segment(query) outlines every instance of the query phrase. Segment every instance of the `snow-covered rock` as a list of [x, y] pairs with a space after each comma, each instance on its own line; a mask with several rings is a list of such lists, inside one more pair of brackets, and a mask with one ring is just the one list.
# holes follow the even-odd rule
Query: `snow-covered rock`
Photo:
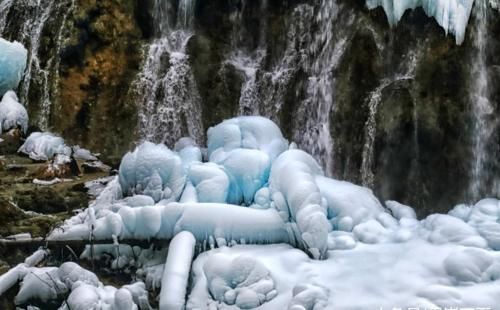
[[0, 96], [3, 96], [7, 91], [16, 89], [23, 76], [27, 61], [28, 52], [20, 42], [10, 42], [0, 37]]
[[65, 144], [64, 139], [49, 132], [34, 132], [28, 137], [23, 145], [19, 148], [18, 152], [28, 155], [31, 159], [39, 161], [45, 161], [51, 159], [54, 155], [59, 154], [70, 156], [71, 154], [71, 148]]
[[77, 145], [72, 147], [73, 151], [73, 157], [76, 159], [90, 161], [94, 161], [98, 160], [98, 158], [88, 150], [80, 147], [80, 146]]
[[474, 0], [366, 0], [366, 4], [369, 9], [373, 9], [379, 6], [382, 6], [387, 16], [390, 25], [396, 25], [407, 10], [414, 9], [421, 6], [428, 16], [435, 18], [437, 22], [444, 30], [446, 34], [450, 33], [455, 35], [457, 45], [462, 44], [465, 38], [466, 30], [474, 2]]
[[28, 114], [24, 106], [19, 103], [17, 95], [12, 91], [7, 91], [0, 102], [0, 133], [9, 131], [11, 129], [20, 128], [25, 135], [28, 127]]

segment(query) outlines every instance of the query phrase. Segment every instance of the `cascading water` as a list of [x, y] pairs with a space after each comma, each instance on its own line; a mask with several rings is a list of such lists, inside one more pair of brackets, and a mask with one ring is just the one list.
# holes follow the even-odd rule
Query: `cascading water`
[[489, 9], [487, 1], [476, 1], [475, 10], [475, 17], [476, 23], [475, 28], [474, 39], [475, 57], [473, 62], [471, 79], [472, 81], [472, 89], [471, 94], [473, 125], [472, 137], [473, 151], [473, 158], [471, 170], [470, 197], [473, 202], [488, 194], [496, 193], [500, 195], [500, 189], [489, 189], [495, 186], [493, 180], [496, 177], [489, 172], [488, 165], [492, 159], [496, 160], [498, 155], [492, 154], [492, 150], [489, 146], [497, 125], [498, 121], [495, 116], [495, 109], [490, 99], [489, 81], [486, 60], [486, 53], [488, 44], [485, 34], [488, 30], [488, 11]]
[[20, 98], [22, 102], [28, 103], [28, 99], [32, 78], [33, 77], [43, 79], [42, 84], [47, 83], [45, 76], [42, 73], [43, 68], [42, 68], [38, 54], [42, 32], [44, 28], [45, 24], [52, 13], [55, 4], [52, 0], [42, 5], [41, 0], [38, 0], [29, 4], [34, 8], [34, 14], [30, 15], [28, 19], [24, 23], [21, 32], [22, 36], [20, 41], [24, 42], [28, 42], [29, 49], [27, 65], [22, 85]]
[[267, 116], [280, 125], [280, 116], [284, 103], [286, 94], [289, 90], [290, 83], [294, 76], [307, 60], [307, 50], [311, 41], [311, 33], [312, 21], [314, 18], [314, 7], [308, 4], [301, 4], [296, 7], [292, 13], [291, 20], [287, 25], [286, 44], [286, 49], [279, 63], [269, 72], [264, 72], [260, 85], [263, 105], [263, 115]]
[[[180, 0], [176, 9], [172, 6], [175, 1], [165, 0], [155, 0], [153, 11], [156, 28], [155, 32], [156, 38], [150, 45], [142, 71], [135, 83], [135, 92], [140, 103], [139, 126], [139, 133], [142, 139], [158, 142], [165, 142], [172, 145], [178, 138], [187, 135], [199, 141], [203, 136], [200, 100], [197, 88], [186, 51], [187, 44], [193, 35], [193, 23], [196, 0]], [[174, 18], [171, 17], [170, 11], [175, 11]], [[168, 63], [164, 60], [168, 59]]]
[[[247, 2], [243, 0], [239, 8], [235, 9], [230, 17], [232, 24], [232, 28], [230, 42], [230, 53], [226, 62], [231, 65], [237, 70], [242, 73], [243, 81], [239, 102], [238, 115], [260, 115], [262, 108], [262, 97], [260, 93], [259, 71], [266, 54], [265, 30], [267, 29], [266, 18], [259, 18], [259, 28], [263, 31], [259, 36], [258, 46], [253, 51], [245, 44], [248, 39], [248, 35], [242, 26], [243, 22], [243, 16], [247, 6]], [[265, 16], [265, 12], [267, 7], [267, 0], [262, 0], [259, 9], [263, 14], [260, 15]]]
[[230, 57], [229, 63], [244, 74], [244, 80], [241, 91], [239, 102], [239, 115], [260, 115], [261, 97], [259, 96], [258, 73], [259, 68], [265, 53], [264, 49], [260, 49], [255, 52], [255, 55], [249, 56], [242, 54], [240, 50]]
[[[334, 81], [333, 72], [344, 53], [348, 40], [348, 31], [334, 29], [334, 23], [337, 18], [338, 8], [336, 1], [324, 0], [314, 6], [307, 4], [298, 5], [294, 10], [289, 23], [285, 50], [279, 62], [271, 70], [266, 71], [261, 68], [265, 54], [264, 34], [261, 33], [259, 47], [250, 52], [241, 47], [241, 31], [233, 31], [231, 48], [236, 51], [231, 54], [229, 61], [235, 68], [244, 73], [244, 77], [239, 104], [239, 114], [259, 114], [271, 118], [279, 124], [279, 116], [282, 109], [284, 98], [294, 74], [299, 70], [303, 71], [308, 77], [305, 87], [305, 94], [303, 100], [299, 103], [298, 112], [299, 120], [293, 120], [293, 139], [298, 142], [300, 147], [310, 152], [318, 159], [329, 175], [333, 174], [333, 140], [330, 133], [330, 119], [334, 104]], [[241, 13], [235, 15], [233, 24], [241, 24]], [[260, 29], [265, 29], [265, 22], [261, 21]], [[265, 7], [267, 1], [262, 1], [261, 10]], [[311, 31], [315, 23], [317, 31]]]
[[333, 175], [333, 150], [334, 142], [330, 132], [330, 122], [331, 114], [334, 108], [334, 80], [333, 72], [345, 51], [348, 35], [341, 30], [333, 29], [338, 12], [338, 7], [336, 1], [325, 0], [320, 2], [317, 8], [315, 20], [318, 31], [314, 35], [308, 50], [308, 57], [311, 61], [304, 64], [304, 69], [308, 74], [305, 98], [299, 109], [299, 114], [305, 118], [304, 126], [296, 127], [294, 134], [294, 139], [299, 142], [299, 146], [308, 151], [319, 160], [328, 175]]

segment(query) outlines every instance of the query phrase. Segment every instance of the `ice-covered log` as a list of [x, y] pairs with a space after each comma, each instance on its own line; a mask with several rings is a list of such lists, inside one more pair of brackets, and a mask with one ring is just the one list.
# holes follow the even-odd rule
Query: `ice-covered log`
[[160, 310], [184, 310], [186, 302], [187, 287], [191, 269], [192, 262], [195, 250], [196, 240], [192, 233], [184, 231], [175, 236], [172, 240], [169, 247], [168, 254], [164, 269], [161, 283], [160, 302]]
[[397, 24], [407, 10], [414, 9], [421, 6], [427, 15], [435, 18], [437, 22], [444, 30], [446, 34], [450, 33], [455, 35], [456, 43], [460, 45], [464, 40], [467, 26], [473, 6], [474, 0], [366, 0], [366, 4], [369, 9], [373, 9], [379, 6], [382, 6], [387, 16], [389, 22], [391, 26]]
[[122, 239], [171, 239], [178, 233], [182, 231], [188, 231], [192, 233], [198, 242], [215, 241], [220, 245], [231, 241], [261, 244], [272, 243], [294, 243], [288, 232], [288, 226], [274, 209], [262, 210], [242, 207], [233, 205], [209, 203], [169, 203], [171, 204], [132, 208], [124, 206], [116, 213], [110, 211], [102, 212], [102, 217], [98, 218], [93, 222], [95, 228], [93, 233], [89, 222], [77, 223], [70, 219], [59, 229], [54, 230], [49, 237], [49, 241], [58, 240], [87, 240], [92, 232], [95, 239], [111, 239], [114, 234]]
[[7, 91], [16, 89], [23, 76], [27, 61], [28, 52], [20, 42], [10, 42], [0, 37], [0, 97], [4, 95]]

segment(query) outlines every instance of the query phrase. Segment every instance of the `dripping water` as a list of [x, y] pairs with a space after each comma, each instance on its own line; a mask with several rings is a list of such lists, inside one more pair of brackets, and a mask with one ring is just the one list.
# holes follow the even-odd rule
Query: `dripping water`
[[[201, 107], [200, 98], [186, 51], [187, 45], [193, 34], [194, 13], [196, 4], [195, 0], [180, 0], [176, 9], [173, 4], [177, 1], [166, 0], [155, 0], [153, 11], [156, 27], [154, 41], [150, 44], [142, 70], [134, 84], [134, 89], [140, 102], [139, 123], [139, 133], [141, 138], [159, 143], [164, 142], [172, 145], [180, 137], [187, 135], [200, 142], [203, 135], [201, 119]], [[171, 14], [172, 10], [176, 14]]]

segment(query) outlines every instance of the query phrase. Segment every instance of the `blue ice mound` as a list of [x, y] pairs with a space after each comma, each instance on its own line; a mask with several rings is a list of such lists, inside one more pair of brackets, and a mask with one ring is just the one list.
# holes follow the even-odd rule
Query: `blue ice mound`
[[129, 196], [137, 194], [142, 194], [150, 196], [157, 202], [161, 200], [176, 201], [180, 198], [186, 182], [186, 175], [181, 158], [175, 153], [162, 144], [157, 145], [149, 142], [145, 142], [140, 145], [132, 152], [127, 153], [123, 158], [119, 170], [119, 180], [123, 193]]
[[366, 0], [366, 4], [369, 9], [373, 9], [379, 6], [382, 6], [387, 16], [390, 25], [393, 26], [397, 24], [407, 10], [414, 9], [421, 6], [427, 15], [435, 18], [437, 22], [444, 30], [446, 34], [450, 33], [455, 35], [457, 45], [462, 44], [464, 40], [467, 26], [473, 6], [474, 0]]
[[266, 118], [258, 116], [243, 116], [227, 120], [208, 130], [208, 154], [211, 162], [221, 162], [227, 157], [227, 153], [236, 149], [248, 149], [259, 150], [267, 154], [272, 161], [282, 153], [288, 149], [288, 142], [283, 136], [278, 126], [273, 122]]
[[14, 91], [8, 91], [3, 97], [0, 103], [0, 133], [9, 131], [11, 129], [20, 128], [24, 134], [26, 133], [28, 126], [28, 114], [26, 110], [23, 105], [18, 102], [18, 98]]
[[3, 96], [7, 91], [16, 89], [23, 76], [27, 61], [27, 51], [21, 43], [17, 42], [10, 42], [4, 39], [0, 38], [0, 96]]
[[241, 149], [237, 149], [228, 153], [226, 158], [220, 163], [224, 168], [230, 179], [230, 185], [227, 202], [233, 204], [241, 204], [250, 205], [253, 201], [256, 192], [267, 183], [271, 166], [271, 161], [269, 157], [265, 152], [257, 150]]
[[208, 152], [209, 160], [222, 166], [230, 179], [230, 184], [227, 196], [227, 202], [233, 204], [240, 204], [251, 205], [257, 191], [267, 183], [272, 162], [282, 153], [288, 149], [288, 142], [283, 136], [279, 128], [271, 120], [258, 116], [244, 116], [224, 121], [208, 130]]
[[28, 137], [23, 145], [19, 148], [18, 152], [28, 155], [31, 159], [39, 161], [45, 161], [51, 159], [54, 155], [59, 154], [70, 156], [71, 154], [71, 148], [65, 144], [64, 139], [49, 132], [34, 132]]
[[191, 183], [195, 188], [196, 193], [196, 197], [195, 201], [199, 202], [214, 203], [226, 203], [229, 192], [230, 181], [229, 177], [225, 172], [222, 167], [214, 163], [197, 163], [190, 166], [189, 175], [189, 179]]

